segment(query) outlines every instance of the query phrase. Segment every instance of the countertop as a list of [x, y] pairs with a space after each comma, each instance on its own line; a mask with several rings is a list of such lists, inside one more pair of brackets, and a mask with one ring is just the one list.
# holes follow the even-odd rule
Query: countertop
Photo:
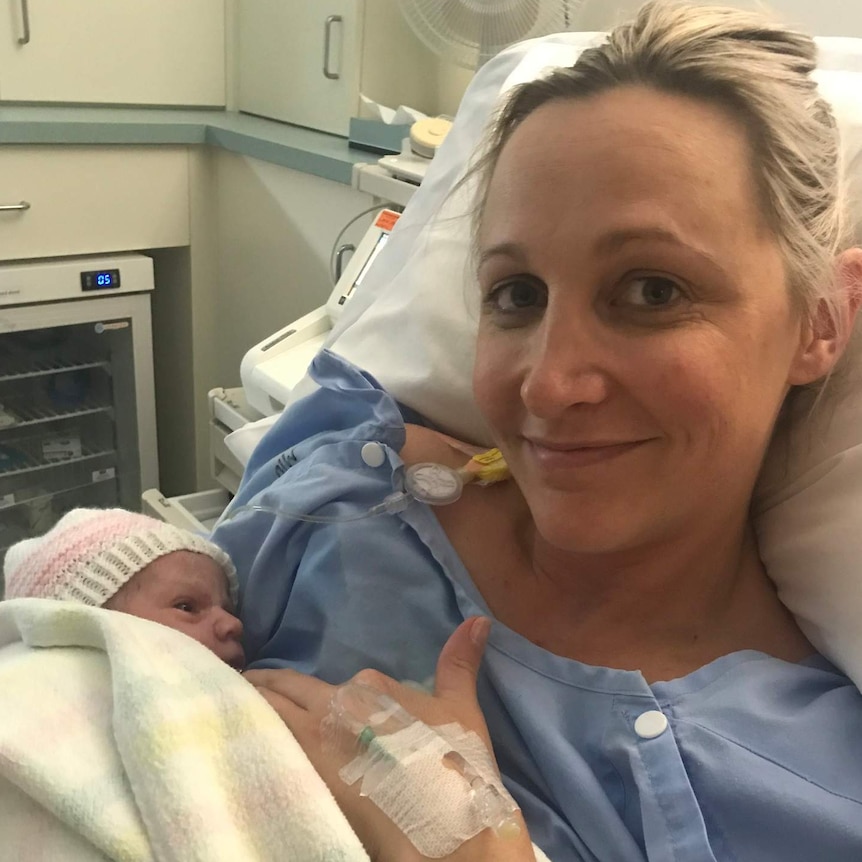
[[105, 145], [110, 144], [146, 145], [175, 144], [207, 144], [345, 184], [351, 184], [352, 166], [358, 162], [374, 162], [380, 157], [376, 154], [349, 148], [346, 139], [313, 130], [230, 111], [213, 110], [59, 106], [1, 106], [0, 111], [0, 145], [29, 144]]

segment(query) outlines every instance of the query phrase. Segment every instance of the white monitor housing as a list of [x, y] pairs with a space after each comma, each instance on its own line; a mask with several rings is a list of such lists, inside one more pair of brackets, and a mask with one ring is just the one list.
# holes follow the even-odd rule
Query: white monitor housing
[[400, 214], [384, 208], [377, 216], [354, 252], [326, 303], [304, 316], [282, 328], [254, 346], [245, 355], [241, 364], [241, 379], [248, 404], [265, 416], [282, 411], [294, 387], [303, 378], [312, 359], [324, 344], [334, 322], [340, 315], [344, 306], [361, 287], [362, 282], [386, 242]]

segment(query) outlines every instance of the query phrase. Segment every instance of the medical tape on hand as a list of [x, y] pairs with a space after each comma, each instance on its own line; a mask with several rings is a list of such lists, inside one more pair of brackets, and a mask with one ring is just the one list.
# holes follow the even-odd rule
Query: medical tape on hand
[[[516, 835], [519, 829], [513, 817], [518, 807], [502, 784], [490, 754], [479, 736], [455, 723], [433, 728], [412, 717], [392, 699], [378, 693], [381, 709], [365, 718], [368, 722], [357, 735], [363, 742], [363, 751], [340, 770], [339, 775], [350, 786], [361, 780], [360, 793], [368, 798], [395, 823], [424, 857], [441, 858], [451, 854], [466, 841], [490, 826], [501, 838]], [[324, 720], [324, 733], [332, 739], [333, 721], [350, 724], [352, 720], [341, 712]], [[376, 733], [374, 729], [394, 726], [394, 732]]]

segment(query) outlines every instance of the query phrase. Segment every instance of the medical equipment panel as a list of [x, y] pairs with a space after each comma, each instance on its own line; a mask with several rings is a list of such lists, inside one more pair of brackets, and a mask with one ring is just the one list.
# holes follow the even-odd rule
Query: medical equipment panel
[[382, 208], [352, 255], [326, 304], [279, 330], [249, 350], [241, 362], [241, 379], [248, 404], [264, 416], [279, 412], [287, 402], [294, 387], [304, 376], [310, 362], [325, 342], [333, 323], [341, 313], [345, 305], [361, 287], [362, 282], [377, 256], [384, 247], [399, 217], [399, 212]]

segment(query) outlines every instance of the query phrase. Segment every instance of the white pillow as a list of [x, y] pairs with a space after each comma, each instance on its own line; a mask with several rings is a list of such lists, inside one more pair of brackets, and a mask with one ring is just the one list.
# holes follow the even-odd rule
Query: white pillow
[[[546, 66], [571, 64], [585, 45], [596, 43], [597, 34], [563, 34], [514, 46], [489, 62], [478, 74], [466, 94], [453, 129], [356, 298], [347, 307], [327, 345], [377, 377], [394, 396], [458, 437], [488, 443], [488, 432], [471, 396], [471, 376], [477, 314], [469, 270], [469, 190], [447, 198], [463, 171], [501, 94], [514, 84], [537, 76]], [[811, 426], [807, 424], [809, 401], [800, 398], [789, 437], [780, 434], [769, 452], [758, 491], [755, 522], [762, 557], [782, 599], [814, 645], [862, 687], [862, 341], [859, 337], [851, 347], [845, 374], [834, 377]], [[846, 168], [862, 189], [862, 39], [826, 38], [818, 40], [821, 51], [818, 79], [822, 93], [833, 104], [841, 127]]]
[[[862, 689], [862, 320], [858, 320], [855, 333], [840, 369], [829, 382], [821, 399], [807, 393], [795, 401], [790, 419], [776, 435], [764, 465], [755, 506], [755, 522], [762, 559], [778, 589], [779, 598], [789, 608], [812, 643], [843, 670]], [[857, 243], [862, 238], [862, 39], [819, 39], [823, 51], [817, 76], [822, 94], [831, 101], [841, 128], [845, 168], [851, 181], [851, 206], [855, 215]], [[843, 65], [854, 71], [836, 71]]]

